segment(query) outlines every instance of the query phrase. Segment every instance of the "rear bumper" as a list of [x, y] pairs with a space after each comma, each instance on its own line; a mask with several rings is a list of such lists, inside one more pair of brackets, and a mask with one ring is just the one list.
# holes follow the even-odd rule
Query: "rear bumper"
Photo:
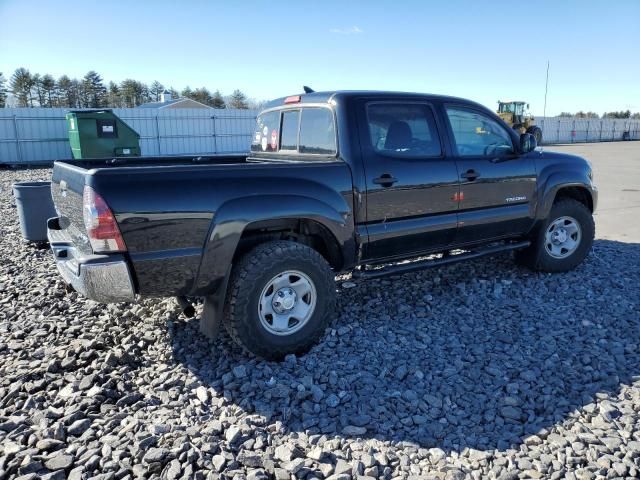
[[122, 254], [96, 255], [84, 255], [75, 248], [69, 236], [60, 227], [58, 217], [47, 220], [48, 237], [58, 270], [65, 281], [87, 298], [103, 303], [129, 302], [135, 300], [135, 291], [128, 264]]

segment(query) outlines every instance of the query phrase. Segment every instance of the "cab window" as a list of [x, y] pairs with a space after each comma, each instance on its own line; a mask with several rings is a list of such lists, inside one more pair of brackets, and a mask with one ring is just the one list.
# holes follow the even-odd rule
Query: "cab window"
[[493, 157], [507, 155], [514, 152], [511, 137], [503, 127], [490, 117], [478, 112], [455, 107], [446, 107], [448, 118], [453, 134], [458, 155], [462, 157], [473, 156], [489, 156]]
[[256, 126], [252, 140], [251, 147], [251, 152], [274, 152], [278, 150], [277, 139], [279, 138], [280, 124], [280, 111], [273, 111], [259, 115], [256, 122]]
[[407, 157], [439, 157], [442, 152], [433, 114], [429, 106], [423, 104], [407, 103], [372, 103], [367, 106], [367, 116], [371, 145], [376, 152], [390, 156]]
[[300, 112], [297, 110], [291, 110], [289, 111], [283, 111], [282, 116], [282, 130], [280, 150], [293, 151], [297, 151], [298, 145], [298, 121]]
[[300, 126], [299, 149], [300, 153], [314, 154], [331, 155], [336, 153], [336, 146], [334, 120], [332, 111], [326, 108], [314, 108], [303, 108], [301, 114]]

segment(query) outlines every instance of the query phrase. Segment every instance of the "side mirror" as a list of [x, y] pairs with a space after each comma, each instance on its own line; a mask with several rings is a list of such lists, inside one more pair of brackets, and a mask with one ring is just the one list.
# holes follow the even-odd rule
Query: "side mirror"
[[523, 133], [520, 137], [520, 151], [523, 153], [527, 153], [533, 151], [537, 147], [537, 143], [535, 137], [531, 134], [527, 133]]

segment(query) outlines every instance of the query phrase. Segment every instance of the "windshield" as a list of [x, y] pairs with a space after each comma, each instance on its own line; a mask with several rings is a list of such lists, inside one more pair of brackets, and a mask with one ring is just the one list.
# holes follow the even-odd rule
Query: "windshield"
[[499, 113], [513, 113], [517, 115], [522, 115], [524, 111], [524, 103], [516, 102], [512, 102], [508, 103], [499, 103]]

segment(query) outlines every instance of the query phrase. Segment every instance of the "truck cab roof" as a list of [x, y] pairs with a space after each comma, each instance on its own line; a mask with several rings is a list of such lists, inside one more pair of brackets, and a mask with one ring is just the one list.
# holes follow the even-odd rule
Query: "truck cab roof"
[[370, 90], [334, 90], [332, 91], [327, 91], [307, 93], [301, 93], [275, 99], [265, 104], [264, 109], [270, 109], [295, 104], [316, 103], [331, 103], [331, 101], [335, 101], [339, 103], [343, 101], [358, 97], [377, 98], [383, 99], [391, 97], [395, 99], [402, 98], [409, 98], [413, 99], [418, 98], [428, 101], [433, 101], [459, 103], [463, 103], [482, 107], [483, 109], [487, 108], [475, 102], [462, 98], [450, 96], [415, 92], [384, 91]]

